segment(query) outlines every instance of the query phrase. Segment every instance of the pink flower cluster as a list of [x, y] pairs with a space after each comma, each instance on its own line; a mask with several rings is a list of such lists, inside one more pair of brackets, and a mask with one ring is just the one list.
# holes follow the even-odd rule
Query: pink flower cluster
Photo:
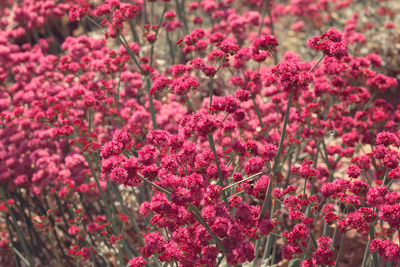
[[[168, 266], [209, 266], [251, 264], [300, 264], [304, 266], [334, 265], [342, 262], [349, 231], [355, 232], [359, 246], [365, 248], [363, 266], [371, 259], [379, 264], [398, 263], [400, 259], [397, 231], [400, 227], [400, 194], [397, 190], [400, 177], [400, 105], [391, 104], [386, 93], [399, 85], [392, 73], [383, 68], [386, 59], [358, 48], [367, 42], [358, 12], [345, 22], [343, 32], [324, 26], [333, 23], [332, 8], [344, 9], [352, 5], [351, 1], [231, 1], [133, 1], [106, 0], [99, 4], [94, 1], [22, 1], [1, 3], [0, 42], [0, 209], [6, 218], [0, 227], [2, 252], [10, 258], [21, 254], [25, 263], [44, 262], [61, 266], [87, 265]], [[320, 59], [307, 62], [304, 56], [292, 51], [283, 51], [286, 46], [278, 29], [291, 26], [290, 17], [295, 17], [293, 30], [310, 38], [307, 45]], [[56, 33], [51, 23], [64, 16], [69, 16], [69, 23], [61, 24]], [[312, 38], [311, 30], [322, 33]]]

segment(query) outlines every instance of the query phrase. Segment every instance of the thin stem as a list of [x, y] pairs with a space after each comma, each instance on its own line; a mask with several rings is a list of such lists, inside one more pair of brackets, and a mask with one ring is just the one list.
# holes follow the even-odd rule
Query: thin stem
[[322, 55], [314, 65], [308, 72], [311, 73], [319, 64], [321, 62], [325, 56], [326, 55]]
[[256, 267], [257, 265], [257, 264], [259, 253], [260, 248], [261, 244], [261, 239], [263, 238], [260, 238], [256, 240], [255, 247], [255, 257], [252, 264], [252, 267]]
[[151, 115], [153, 128], [154, 130], [157, 129], [157, 126], [155, 113], [154, 104], [152, 95], [148, 94], [149, 102], [150, 111]]
[[364, 106], [362, 110], [363, 111], [364, 111], [368, 108], [369, 104], [373, 101], [377, 93], [377, 91], [375, 91]]
[[141, 46], [140, 40], [137, 32], [135, 26], [134, 22], [131, 20], [128, 21], [132, 34], [133, 38], [134, 38], [135, 42]]
[[398, 237], [398, 241], [400, 246], [400, 229], [397, 229]]
[[265, 243], [264, 250], [262, 257], [262, 261], [263, 260], [270, 257], [270, 252], [272, 245], [273, 241], [274, 243], [275, 236], [270, 234], [269, 234]]
[[19, 226], [18, 226], [16, 218], [11, 206], [9, 204], [7, 201], [7, 198], [2, 187], [0, 185], [0, 193], [6, 206], [11, 216], [12, 222], [17, 232], [18, 238], [20, 241], [23, 248], [25, 254], [28, 256], [29, 266], [33, 266], [33, 263], [32, 258], [26, 243], [25, 239]]
[[154, 3], [152, 0], [151, 5], [151, 14], [150, 21], [151, 25], [153, 25], [154, 17]]
[[213, 238], [216, 242], [217, 244], [226, 255], [227, 251], [221, 240], [214, 234], [209, 226], [203, 219], [201, 215], [197, 209], [194, 205], [190, 203], [190, 210], [189, 210], [192, 214], [198, 221], [207, 231]]
[[307, 179], [305, 179], [303, 191], [303, 198], [305, 196], [307, 184]]
[[261, 31], [262, 31], [264, 19], [266, 15], [266, 13], [269, 3], [269, 1], [263, 1], [262, 12], [261, 20], [260, 23], [258, 31], [258, 35], [260, 35]]
[[342, 233], [340, 244], [339, 249], [338, 255], [337, 255], [335, 267], [337, 267], [338, 266], [341, 255], [342, 250], [344, 241], [345, 234]]
[[111, 185], [112, 189], [117, 197], [126, 215], [127, 214], [129, 217], [129, 219], [136, 232], [139, 236], [141, 242], [144, 246], [144, 240], [140, 230], [138, 226], [127, 208], [123, 201], [121, 196], [118, 191], [118, 190], [114, 184]]
[[213, 91], [213, 78], [210, 78], [210, 83], [209, 81], [210, 86], [209, 84], [210, 90], [210, 94], [209, 107], [213, 106], [212, 105]]
[[386, 168], [384, 176], [382, 182], [382, 186], [385, 186], [387, 180], [388, 174], [388, 168]]
[[171, 192], [164, 188], [155, 184], [149, 180], [139, 174], [137, 174], [140, 179], [141, 179], [147, 183], [153, 186], [158, 189], [162, 192], [168, 195], [172, 194], [171, 193]]
[[273, 248], [272, 255], [271, 264], [273, 265], [275, 264], [276, 256], [277, 247], [277, 243], [275, 239], [277, 238], [275, 237], [274, 236], [273, 244]]
[[62, 266], [60, 258], [56, 247], [54, 243], [53, 236], [52, 238], [53, 232], [50, 231], [49, 234], [48, 234], [51, 245], [55, 253], [56, 258], [57, 262], [57, 264], [59, 267]]
[[[17, 266], [18, 267], [20, 267], [20, 264], [17, 258], [18, 254], [17, 256], [16, 250], [15, 252], [14, 250], [13, 233], [12, 233], [9, 220], [10, 219], [6, 218], [6, 224], [9, 236], [10, 244], [10, 245], [13, 249], [13, 254], [15, 262]], [[27, 264], [29, 267], [29, 262]]]
[[149, 108], [151, 116], [153, 128], [154, 130], [157, 129], [157, 125], [155, 111], [154, 106], [153, 97], [150, 93], [150, 86], [151, 88], [150, 81], [150, 77], [148, 77], [146, 81], [148, 97], [149, 101]]
[[221, 190], [224, 191], [236, 186], [237, 185], [251, 179], [260, 175], [264, 173], [265, 172], [259, 172], [257, 173], [252, 175], [239, 181], [229, 185], [225, 187]]
[[15, 253], [25, 264], [29, 266], [29, 264], [28, 260], [26, 260], [24, 256], [13, 246], [12, 247], [13, 253]]
[[194, 112], [195, 114], [196, 112], [196, 110], [191, 102], [187, 96], [188, 95], [184, 95], [183, 97], [185, 100], [190, 110]]
[[373, 226], [374, 225], [370, 225], [370, 237], [366, 246], [363, 259], [361, 267], [365, 267], [366, 265], [367, 259], [369, 255], [369, 247], [372, 240], [371, 235], [371, 229]]
[[[150, 66], [152, 66], [154, 53], [154, 46], [157, 39], [158, 35], [159, 34], [162, 21], [163, 21], [164, 15], [167, 9], [167, 1], [164, 6], [163, 12], [162, 13], [160, 19], [155, 36], [155, 42], [151, 44], [151, 49], [150, 62]], [[153, 10], [153, 1], [152, 3], [152, 12]], [[153, 15], [152, 13], [152, 17], [153, 19]]]
[[212, 76], [211, 78], [210, 76], [210, 81], [209, 85], [210, 89], [210, 96], [209, 107], [213, 106], [212, 105], [213, 92], [214, 90], [213, 85], [213, 81], [215, 76], [218, 72], [222, 66], [222, 64], [225, 58], [225, 54], [221, 59], [219, 66], [217, 67], [216, 72], [213, 78]]
[[261, 129], [262, 128], [264, 128], [264, 125], [262, 121], [262, 117], [258, 106], [255, 99], [255, 96], [250, 97], [252, 98], [252, 100], [254, 107], [256, 113], [260, 124]]
[[124, 267], [125, 265], [125, 263], [123, 259], [123, 255], [121, 247], [118, 245], [118, 249], [119, 265], [120, 267]]
[[144, 74], [144, 71], [136, 57], [136, 56], [128, 44], [128, 43], [124, 35], [119, 35], [119, 37], [118, 37], [121, 43], [125, 48], [127, 51], [129, 55], [136, 65], [142, 74]]
[[225, 256], [223, 253], [218, 260], [217, 264], [216, 265], [216, 266], [220, 266], [220, 264]]
[[[370, 228], [369, 232], [370, 236], [370, 240], [376, 239], [375, 238], [375, 224], [371, 225], [370, 224]], [[374, 253], [372, 253], [373, 259], [373, 260], [375, 267], [378, 267], [379, 265], [379, 263], [376, 252]]]
[[[103, 191], [101, 187], [97, 176], [91, 163], [89, 158], [84, 152], [81, 146], [78, 147], [81, 149], [83, 155], [89, 166], [89, 168], [94, 179], [99, 192], [104, 204], [105, 208], [106, 215], [109, 220], [111, 220], [112, 224], [112, 228], [115, 234], [119, 235], [120, 232], [118, 230], [115, 224], [115, 219], [112, 215], [109, 208], [108, 203], [108, 198]], [[132, 257], [132, 253], [125, 239], [121, 239], [124, 246], [124, 249], [127, 253], [129, 257]], [[95, 163], [97, 163], [96, 160]]]
[[121, 127], [120, 110], [120, 102], [119, 104], [120, 95], [121, 77], [121, 71], [119, 72], [119, 76], [118, 83], [116, 93], [114, 95], [114, 100], [117, 110], [117, 119], [116, 121], [119, 128]]
[[[291, 103], [293, 95], [292, 91], [289, 95], [289, 97], [284, 118], [283, 127], [280, 138], [277, 154], [275, 158], [273, 167], [272, 172], [274, 173], [279, 163], [279, 159], [283, 149], [283, 145], [284, 139], [286, 133], [286, 129], [288, 121]], [[270, 195], [272, 191], [272, 179], [270, 179], [266, 195], [265, 196], [261, 210], [259, 218], [261, 219], [264, 218], [266, 211], [268, 205], [269, 207]]]
[[88, 115], [88, 131], [90, 134], [92, 123], [92, 114], [90, 106], [87, 111]]
[[171, 55], [171, 57], [170, 57], [172, 62], [171, 63], [173, 66], [175, 63], [175, 57], [174, 46], [172, 44], [169, 34], [168, 30], [166, 33], [166, 38], [169, 46], [169, 50]]
[[215, 160], [218, 172], [219, 179], [217, 183], [218, 183], [218, 185], [222, 186], [223, 182], [223, 179], [222, 174], [218, 157], [215, 147], [214, 141], [213, 139], [213, 135], [211, 134], [209, 134], [208, 137], [209, 144], [212, 151], [214, 155]]
[[270, 232], [270, 234], [279, 238], [287, 239], [287, 238], [281, 235], [277, 234], [274, 232]]
[[189, 32], [189, 28], [187, 24], [186, 18], [183, 13], [181, 9], [181, 7], [178, 1], [179, 0], [175, 0], [177, 10], [177, 14], [179, 18], [180, 21], [183, 22], [184, 26], [185, 34], [188, 34]]

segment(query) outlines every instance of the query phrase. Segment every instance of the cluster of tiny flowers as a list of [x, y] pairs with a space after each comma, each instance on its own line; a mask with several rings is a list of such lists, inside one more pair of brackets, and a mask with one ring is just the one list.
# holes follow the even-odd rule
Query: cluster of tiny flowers
[[347, 56], [347, 44], [344, 42], [342, 33], [341, 33], [335, 29], [331, 29], [320, 36], [317, 36], [310, 39], [307, 44], [310, 48], [318, 51], [322, 51], [326, 56], [334, 57], [339, 60], [346, 56]]
[[[4, 218], [0, 227], [0, 258], [23, 261], [28, 267], [38, 263], [62, 266], [221, 266], [258, 265], [321, 266], [340, 265], [348, 255], [344, 245], [355, 235], [354, 242], [364, 249], [364, 263], [380, 260], [376, 265], [396, 265], [400, 260], [400, 248], [397, 243], [400, 226], [400, 106], [387, 93], [398, 87], [395, 70], [385, 67], [390, 63], [384, 50], [368, 52], [367, 35], [376, 24], [393, 19], [397, 12], [378, 2], [377, 15], [385, 18], [366, 24], [362, 15], [373, 21], [372, 8], [350, 14], [348, 7], [357, 5], [356, 1], [306, 1], [216, 0], [187, 1], [149, 0], [125, 1], [115, 0], [97, 1], [7, 0], [0, 3], [0, 166], [0, 210]], [[319, 55], [318, 60], [307, 61], [294, 51], [283, 51], [289, 44], [280, 30], [285, 26], [305, 40], [300, 49]], [[333, 9], [351, 15], [343, 25], [343, 32], [325, 25], [336, 23]], [[397, 26], [390, 22], [385, 25], [388, 30]], [[309, 31], [321, 33], [313, 38]]]

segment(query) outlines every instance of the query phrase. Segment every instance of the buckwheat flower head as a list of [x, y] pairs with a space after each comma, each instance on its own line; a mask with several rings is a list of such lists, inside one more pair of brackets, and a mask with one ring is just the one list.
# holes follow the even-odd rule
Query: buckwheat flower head
[[384, 166], [390, 169], [394, 169], [398, 167], [399, 163], [399, 154], [397, 151], [389, 149], [386, 154], [383, 160], [383, 162]]
[[346, 172], [349, 176], [349, 177], [353, 178], [357, 178], [359, 177], [361, 173], [361, 168], [356, 165], [351, 165], [347, 168]]
[[168, 145], [170, 136], [169, 132], [168, 132], [164, 130], [154, 130], [150, 132], [149, 132], [146, 137], [148, 142], [153, 145], [163, 147]]
[[258, 229], [262, 235], [266, 236], [271, 232], [273, 231], [274, 227], [274, 226], [271, 220], [265, 218], [260, 221], [258, 225]]
[[263, 167], [264, 161], [262, 158], [258, 157], [253, 157], [249, 159], [248, 159], [244, 165], [245, 171], [248, 174], [254, 174], [258, 172], [260, 172]]
[[376, 145], [382, 145], [386, 147], [390, 145], [398, 146], [399, 144], [399, 140], [395, 134], [388, 132], [380, 132], [382, 133], [378, 133], [376, 137]]
[[380, 207], [379, 216], [380, 219], [389, 223], [391, 227], [392, 227], [395, 229], [399, 229], [400, 227], [400, 204], [396, 204], [392, 205], [384, 205]]
[[112, 156], [114, 156], [120, 154], [122, 151], [124, 144], [120, 142], [116, 141], [113, 141], [105, 143], [101, 149], [100, 154], [102, 158], [102, 159], [106, 159]]
[[143, 247], [141, 251], [142, 253], [145, 257], [149, 257], [155, 253], [160, 253], [164, 251], [166, 247], [166, 242], [159, 232], [153, 232], [144, 235], [145, 246]]
[[131, 259], [128, 264], [128, 267], [142, 267], [146, 265], [148, 263], [141, 257], [135, 257]]
[[274, 49], [278, 46], [278, 43], [276, 37], [271, 35], [264, 35], [263, 37], [255, 39], [251, 47], [252, 51], [252, 53], [257, 55], [258, 54], [260, 53], [260, 50], [272, 51]]

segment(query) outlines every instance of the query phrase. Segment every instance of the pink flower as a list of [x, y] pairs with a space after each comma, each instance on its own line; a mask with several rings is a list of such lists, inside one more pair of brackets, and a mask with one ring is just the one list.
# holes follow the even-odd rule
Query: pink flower
[[349, 177], [353, 178], [357, 178], [359, 177], [361, 173], [361, 168], [356, 165], [351, 165], [347, 168], [346, 172], [349, 176]]
[[261, 171], [263, 167], [264, 162], [262, 158], [258, 157], [253, 157], [246, 161], [245, 165], [244, 166], [245, 172], [248, 174], [254, 174]]
[[278, 45], [277, 38], [271, 35], [264, 35], [263, 37], [255, 39], [251, 47], [252, 51], [253, 54], [258, 55], [260, 50], [264, 50], [271, 51], [275, 49]]
[[135, 257], [131, 259], [128, 264], [128, 267], [142, 267], [146, 265], [148, 263], [141, 257]]

